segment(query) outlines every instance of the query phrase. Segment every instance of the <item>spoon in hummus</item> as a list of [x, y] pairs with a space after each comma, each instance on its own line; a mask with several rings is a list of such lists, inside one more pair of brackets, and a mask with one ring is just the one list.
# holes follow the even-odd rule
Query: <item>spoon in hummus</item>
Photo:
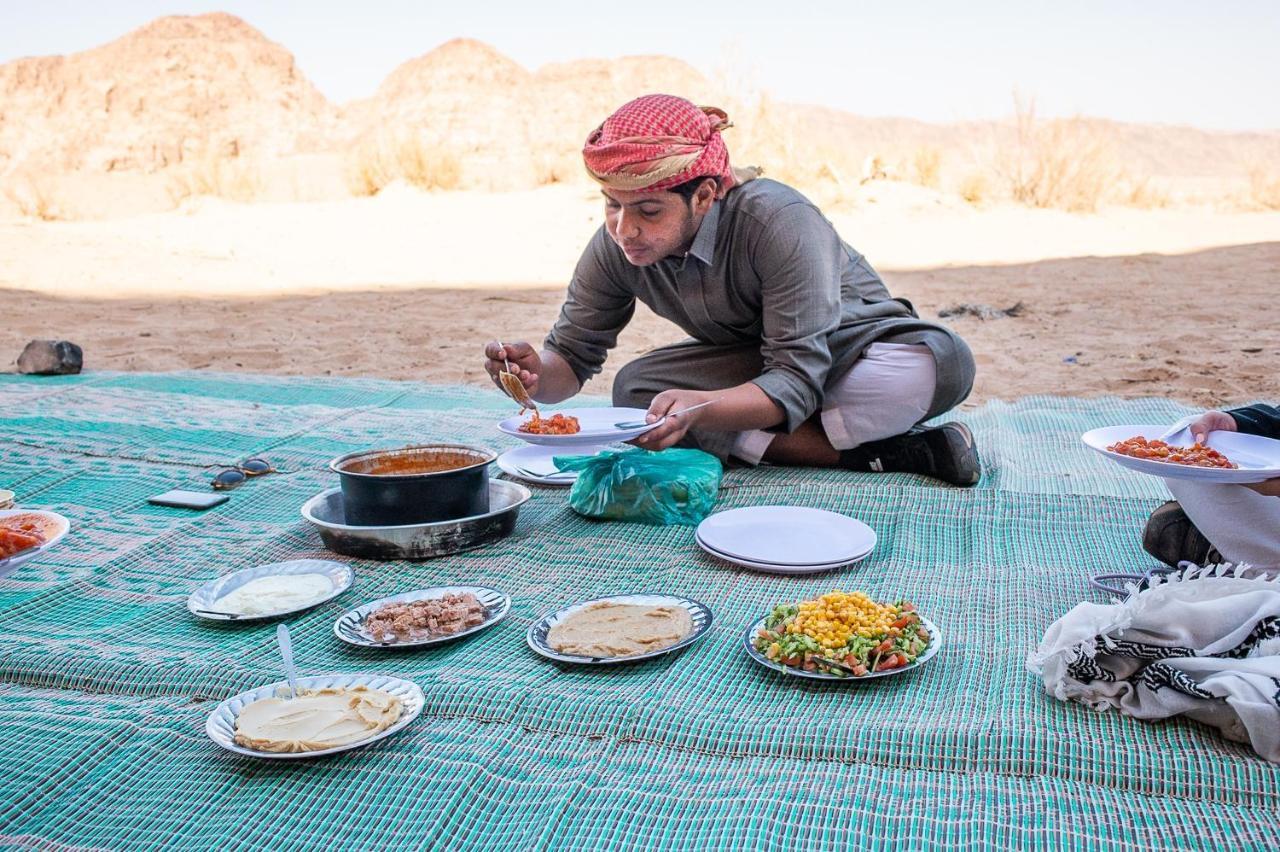
[[297, 698], [297, 689], [296, 685], [297, 673], [293, 658], [291, 638], [288, 628], [283, 622], [277, 626], [276, 636], [284, 664], [285, 671], [290, 690], [290, 699]]

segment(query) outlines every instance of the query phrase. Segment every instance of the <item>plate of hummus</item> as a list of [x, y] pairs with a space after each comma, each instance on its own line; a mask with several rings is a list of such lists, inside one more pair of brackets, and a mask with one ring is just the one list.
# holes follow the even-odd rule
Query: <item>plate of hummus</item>
[[249, 621], [273, 618], [305, 610], [335, 598], [352, 585], [353, 571], [347, 564], [331, 560], [303, 559], [266, 564], [232, 573], [208, 582], [190, 595], [187, 602], [187, 609], [196, 617], [219, 621]]
[[356, 674], [297, 678], [297, 697], [290, 697], [288, 682], [272, 683], [225, 700], [207, 717], [206, 732], [216, 744], [237, 754], [268, 759], [298, 759], [337, 753], [365, 746], [399, 732], [419, 715], [424, 703], [423, 693], [415, 683], [391, 676]]
[[496, 590], [478, 586], [438, 586], [379, 599], [346, 612], [334, 623], [334, 633], [342, 641], [362, 647], [412, 647], [433, 645], [454, 640], [495, 625], [508, 614], [511, 604], [510, 596]]
[[538, 654], [559, 662], [594, 665], [625, 663], [647, 659], [684, 648], [706, 635], [714, 618], [711, 610], [699, 601], [680, 596], [652, 593], [640, 593], [604, 597], [575, 604], [535, 621], [527, 632], [527, 644]]

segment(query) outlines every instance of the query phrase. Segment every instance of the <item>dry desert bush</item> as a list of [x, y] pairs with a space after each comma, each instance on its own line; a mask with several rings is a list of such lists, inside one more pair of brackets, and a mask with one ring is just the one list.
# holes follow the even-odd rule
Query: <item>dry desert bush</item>
[[23, 217], [32, 218], [44, 221], [54, 221], [65, 217], [65, 213], [57, 200], [53, 182], [45, 176], [28, 173], [19, 173], [6, 176], [0, 184], [0, 189], [5, 197]]
[[1083, 119], [1041, 119], [1036, 115], [1034, 102], [1015, 96], [1015, 109], [1012, 136], [1004, 141], [997, 154], [995, 169], [1013, 200], [1033, 207], [1062, 209], [1072, 212], [1093, 212], [1107, 196], [1117, 178], [1113, 143], [1100, 126]]
[[180, 164], [166, 170], [166, 191], [175, 206], [188, 197], [209, 196], [245, 203], [257, 200], [263, 195], [264, 183], [258, 164], [247, 158], [208, 153], [195, 157], [186, 159]]
[[1163, 186], [1146, 176], [1136, 177], [1123, 173], [1116, 183], [1116, 192], [1114, 200], [1121, 205], [1141, 209], [1154, 209], [1167, 208], [1173, 204], [1172, 194]]
[[937, 147], [930, 146], [917, 149], [913, 157], [911, 174], [914, 182], [922, 186], [939, 189], [941, 185], [941, 174], [942, 152]]
[[991, 195], [990, 180], [986, 173], [974, 171], [967, 174], [960, 182], [957, 190], [962, 199], [971, 205], [978, 206], [989, 200]]
[[462, 172], [462, 164], [458, 154], [444, 144], [428, 141], [416, 133], [389, 137], [379, 136], [368, 137], [356, 144], [352, 150], [347, 162], [348, 186], [354, 196], [372, 196], [394, 181], [402, 180], [414, 186], [428, 190], [449, 190], [459, 188]]
[[1269, 210], [1280, 210], [1280, 173], [1266, 166], [1256, 165], [1249, 170], [1249, 187], [1248, 200], [1254, 206]]

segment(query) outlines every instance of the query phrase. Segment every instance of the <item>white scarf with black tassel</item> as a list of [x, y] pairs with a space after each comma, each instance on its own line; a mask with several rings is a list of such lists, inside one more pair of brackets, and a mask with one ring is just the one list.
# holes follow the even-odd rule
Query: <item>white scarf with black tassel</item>
[[1148, 589], [1131, 588], [1128, 599], [1112, 606], [1082, 602], [1052, 625], [1027, 663], [1032, 672], [1043, 677], [1047, 693], [1061, 700], [1076, 700], [1099, 710], [1114, 708], [1139, 719], [1156, 720], [1182, 715], [1218, 728], [1227, 739], [1248, 743], [1264, 759], [1280, 764], [1280, 578], [1251, 577], [1247, 566], [1192, 567], [1162, 578], [1154, 576]]

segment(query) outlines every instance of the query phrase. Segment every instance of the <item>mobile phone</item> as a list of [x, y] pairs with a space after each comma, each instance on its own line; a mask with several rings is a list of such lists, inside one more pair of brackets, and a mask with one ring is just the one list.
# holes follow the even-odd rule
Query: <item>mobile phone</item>
[[211, 508], [225, 502], [229, 499], [229, 495], [185, 490], [173, 490], [148, 498], [147, 502], [156, 505], [202, 510]]

